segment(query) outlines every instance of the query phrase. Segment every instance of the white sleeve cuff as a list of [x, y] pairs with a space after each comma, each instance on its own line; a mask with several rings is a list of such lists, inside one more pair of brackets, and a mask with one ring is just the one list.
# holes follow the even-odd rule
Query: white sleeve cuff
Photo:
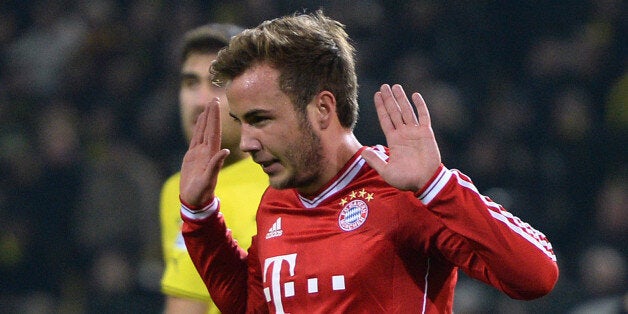
[[425, 190], [418, 198], [423, 204], [427, 206], [438, 194], [443, 188], [450, 179], [452, 175], [452, 171], [443, 166], [440, 171], [435, 178]]
[[194, 220], [200, 220], [205, 219], [213, 214], [218, 210], [220, 201], [219, 202], [219, 197], [215, 196], [213, 201], [208, 205], [198, 210], [192, 210], [182, 203], [181, 206], [181, 214], [187, 218]]

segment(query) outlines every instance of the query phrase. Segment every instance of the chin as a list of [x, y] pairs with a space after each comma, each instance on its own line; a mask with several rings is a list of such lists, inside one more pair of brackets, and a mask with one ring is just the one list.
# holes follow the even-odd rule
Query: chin
[[269, 184], [272, 188], [277, 189], [287, 189], [292, 187], [282, 181], [278, 181], [270, 179]]
[[270, 176], [269, 179], [269, 185], [274, 188], [277, 189], [286, 189], [295, 187], [294, 180], [295, 179], [291, 177], [285, 178], [281, 178], [276, 175], [274, 176]]

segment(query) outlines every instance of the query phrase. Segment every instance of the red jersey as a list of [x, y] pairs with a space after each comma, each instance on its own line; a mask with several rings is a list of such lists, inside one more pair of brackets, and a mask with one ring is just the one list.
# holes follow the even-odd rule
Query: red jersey
[[[474, 278], [491, 285], [516, 299], [532, 299], [548, 293], [557, 281], [558, 269], [551, 245], [544, 235], [508, 212], [485, 196], [480, 195], [470, 180], [458, 171], [441, 166], [427, 185], [417, 193], [401, 191], [389, 185], [360, 156], [360, 150], [345, 166], [314, 198], [305, 198], [292, 189], [282, 190], [268, 188], [260, 203], [257, 215], [257, 233], [247, 255], [231, 238], [220, 214], [213, 214], [219, 207], [219, 200], [201, 211], [191, 212], [183, 205], [184, 235], [188, 250], [212, 297], [223, 312], [328, 313], [451, 313], [458, 268]], [[387, 149], [378, 145], [377, 149], [386, 159]]]

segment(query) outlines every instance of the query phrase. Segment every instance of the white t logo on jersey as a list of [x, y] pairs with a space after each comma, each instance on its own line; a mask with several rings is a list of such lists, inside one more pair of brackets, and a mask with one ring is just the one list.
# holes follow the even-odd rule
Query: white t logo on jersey
[[[284, 261], [288, 262], [290, 276], [294, 276], [294, 271], [296, 264], [297, 253], [267, 258], [264, 263], [264, 267], [263, 282], [265, 283], [267, 279], [268, 268], [271, 267], [271, 282], [270, 286], [272, 289], [272, 299], [276, 309], [276, 313], [285, 313], [281, 301], [280, 272]], [[286, 296], [294, 296], [294, 282], [287, 282], [285, 289]], [[264, 291], [267, 301], [271, 301], [271, 291], [264, 287]]]
[[[289, 269], [289, 276], [294, 277], [296, 263], [297, 253], [290, 254], [272, 257], [265, 259], [264, 265], [263, 282], [267, 283], [267, 276], [270, 267], [270, 287], [265, 287], [263, 291], [267, 302], [273, 301], [277, 313], [285, 313], [281, 299], [284, 297], [289, 298], [295, 296], [295, 281], [286, 281], [284, 277], [283, 290], [281, 283], [281, 272], [284, 262], [287, 262]], [[346, 290], [345, 279], [344, 275], [339, 274], [331, 276], [331, 291], [343, 292]], [[299, 293], [317, 294], [319, 292], [318, 277], [307, 278], [307, 290]]]

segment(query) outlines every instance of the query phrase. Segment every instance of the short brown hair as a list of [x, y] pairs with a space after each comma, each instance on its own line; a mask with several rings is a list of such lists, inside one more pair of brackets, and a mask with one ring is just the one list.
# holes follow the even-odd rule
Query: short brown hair
[[345, 25], [326, 16], [319, 10], [311, 14], [296, 14], [265, 21], [255, 28], [248, 29], [233, 38], [228, 47], [220, 51], [216, 61], [212, 64], [211, 71], [216, 84], [223, 86], [256, 64], [267, 63], [280, 72], [279, 88], [290, 97], [299, 112], [304, 113], [306, 106], [319, 91], [328, 90], [336, 96], [338, 117], [343, 127], [352, 128], [356, 125], [358, 115], [357, 92], [357, 80], [354, 61], [355, 51], [345, 30]]
[[228, 45], [231, 38], [241, 32], [244, 29], [236, 25], [223, 23], [214, 23], [210, 24], [206, 24], [195, 28], [185, 33], [180, 50], [180, 62], [183, 64], [192, 53], [200, 53], [204, 54], [217, 53], [219, 50]]

